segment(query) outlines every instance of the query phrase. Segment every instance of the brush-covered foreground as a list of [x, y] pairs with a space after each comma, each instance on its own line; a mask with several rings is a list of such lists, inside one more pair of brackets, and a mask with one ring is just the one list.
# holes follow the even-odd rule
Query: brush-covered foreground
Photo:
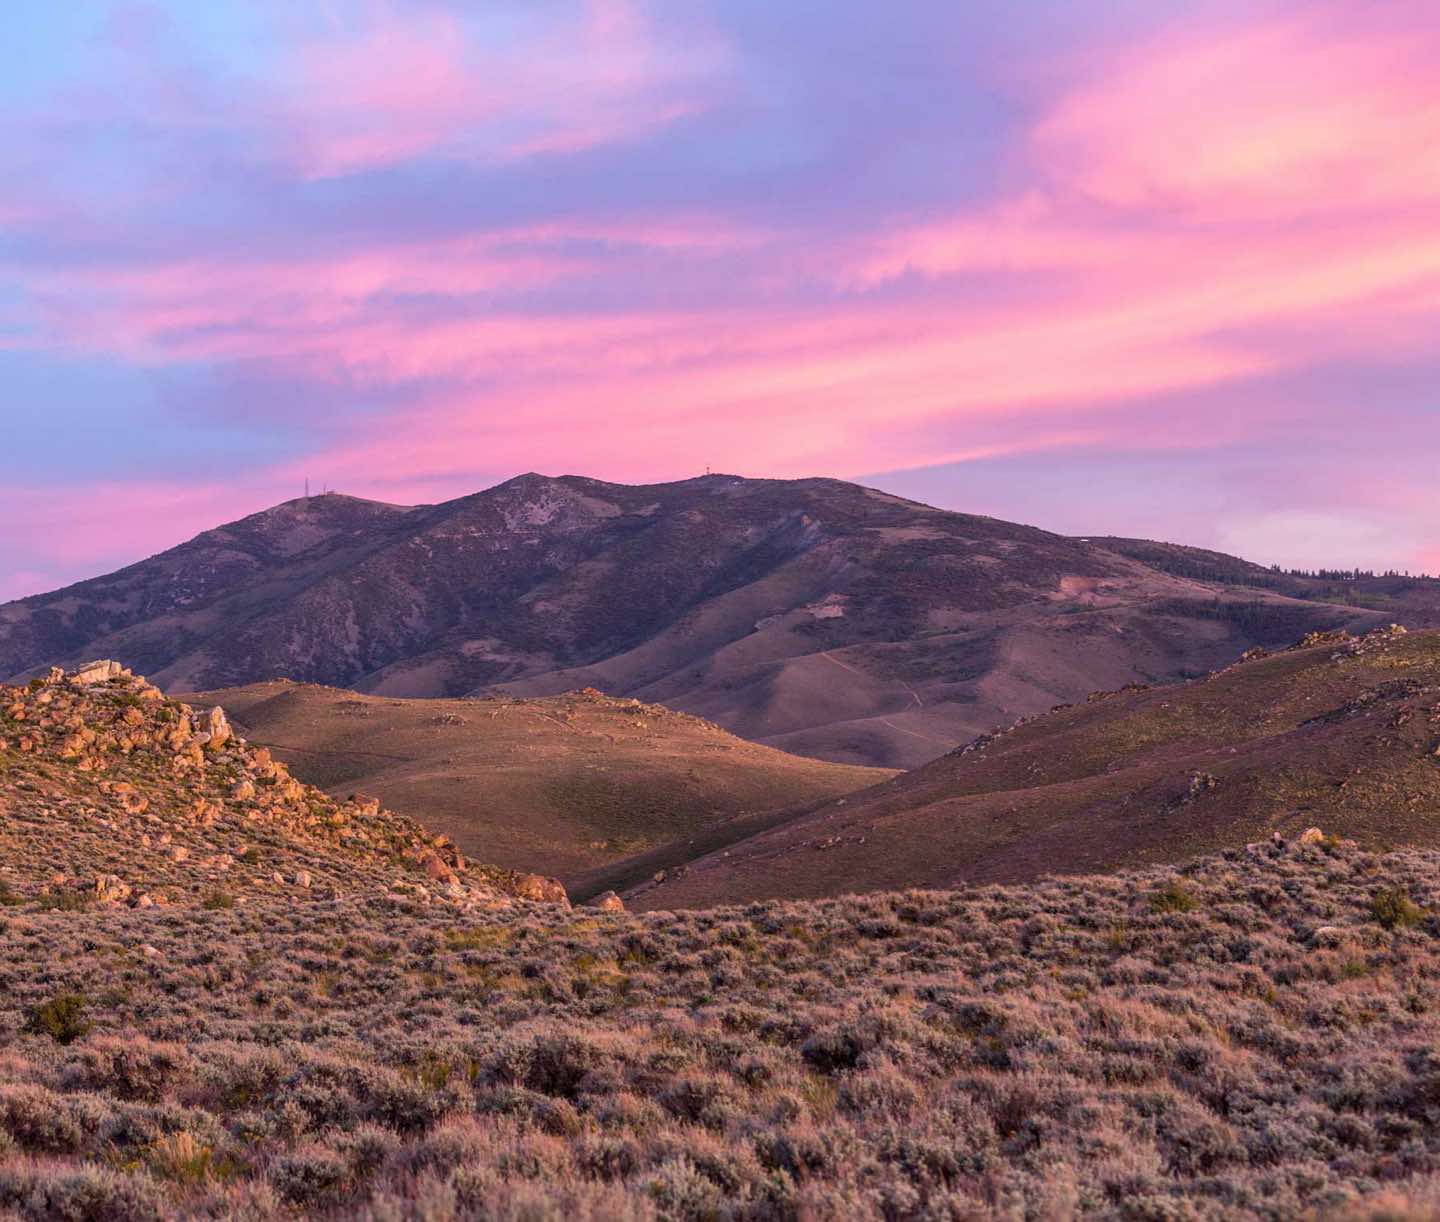
[[914, 892], [681, 913], [590, 915], [537, 905], [468, 914], [419, 901], [274, 895], [231, 910], [38, 911], [33, 902], [0, 914], [0, 1210], [25, 1219], [319, 1216], [530, 1219], [945, 1218], [1424, 1216], [1440, 1202], [1440, 921], [1440, 853], [1413, 851], [1378, 857], [1348, 844], [1320, 842], [1229, 853], [1186, 868], [948, 892]]

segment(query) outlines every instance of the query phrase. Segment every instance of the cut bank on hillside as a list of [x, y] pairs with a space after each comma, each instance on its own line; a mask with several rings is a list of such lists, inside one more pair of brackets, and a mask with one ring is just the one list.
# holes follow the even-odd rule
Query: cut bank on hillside
[[1385, 623], [1377, 611], [1313, 601], [1314, 592], [1248, 585], [1183, 575], [1137, 558], [1133, 544], [1075, 539], [989, 518], [944, 511], [837, 480], [751, 480], [721, 475], [645, 487], [529, 475], [445, 504], [406, 508], [332, 495], [293, 501], [211, 531], [149, 560], [61, 591], [0, 606], [0, 675], [26, 675], [95, 655], [123, 658], [168, 691], [215, 689], [286, 677], [388, 696], [551, 695], [587, 686], [700, 715], [747, 739], [837, 762], [907, 767], [926, 762], [979, 733], [1096, 690], [1203, 674], [1256, 645], [1276, 646], [1312, 630]]
[[744, 823], [711, 832], [703, 857], [680, 853], [609, 867], [603, 886], [630, 887], [626, 902], [652, 908], [700, 906], [772, 897], [808, 897], [893, 888], [1024, 881], [1047, 874], [1090, 872], [1187, 860], [1204, 853], [1313, 827], [1378, 848], [1440, 845], [1440, 632], [1395, 629], [1349, 638], [1341, 634], [1316, 635], [1281, 653], [1252, 655], [1205, 679], [1165, 688], [1114, 692], [1027, 721], [1004, 733], [986, 737], [878, 788], [758, 828]]
[[266, 746], [300, 777], [342, 797], [357, 787], [451, 839], [464, 853], [499, 866], [565, 876], [672, 841], [681, 841], [728, 819], [828, 800], [888, 780], [892, 772], [802, 758], [737, 738], [705, 720], [638, 701], [584, 691], [543, 698], [426, 700], [373, 697], [339, 689], [280, 681], [187, 696], [197, 706], [221, 705], [250, 741]]

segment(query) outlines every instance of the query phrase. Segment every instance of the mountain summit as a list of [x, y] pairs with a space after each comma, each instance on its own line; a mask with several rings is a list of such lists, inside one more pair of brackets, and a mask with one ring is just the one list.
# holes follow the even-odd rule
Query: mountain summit
[[1308, 630], [1376, 626], [1382, 614], [1299, 598], [1262, 586], [1267, 570], [1253, 569], [1254, 585], [1201, 579], [1145, 559], [1124, 541], [1082, 540], [984, 517], [944, 511], [835, 479], [753, 480], [723, 474], [641, 487], [530, 473], [476, 494], [433, 506], [401, 507], [330, 494], [290, 502], [224, 526], [113, 574], [0, 606], [0, 675], [24, 676], [91, 656], [119, 657], [170, 691], [212, 689], [283, 677], [388, 696], [547, 695], [587, 686], [695, 713], [747, 738], [838, 762], [912, 767], [978, 733], [1095, 690], [1202, 674], [1254, 646], [1290, 642]]

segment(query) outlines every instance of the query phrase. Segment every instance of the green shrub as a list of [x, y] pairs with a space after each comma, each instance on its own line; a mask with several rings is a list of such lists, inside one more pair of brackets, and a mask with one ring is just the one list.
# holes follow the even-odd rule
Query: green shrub
[[233, 909], [237, 903], [234, 896], [228, 893], [216, 890], [206, 895], [202, 902], [202, 907], [207, 910], [226, 910]]
[[1372, 898], [1371, 911], [1373, 918], [1387, 929], [1407, 928], [1416, 926], [1423, 920], [1425, 913], [1399, 886], [1377, 890]]
[[87, 911], [92, 905], [92, 897], [83, 891], [59, 891], [45, 893], [39, 897], [39, 908], [43, 911], [62, 911], [66, 912]]
[[1200, 901], [1178, 880], [1170, 880], [1151, 897], [1150, 906], [1152, 911], [1159, 913], [1189, 912], [1198, 907]]
[[85, 1016], [87, 1002], [84, 996], [78, 993], [61, 993], [47, 1001], [37, 1005], [30, 1010], [24, 1028], [28, 1034], [47, 1035], [59, 1043], [68, 1045], [88, 1032], [94, 1026]]

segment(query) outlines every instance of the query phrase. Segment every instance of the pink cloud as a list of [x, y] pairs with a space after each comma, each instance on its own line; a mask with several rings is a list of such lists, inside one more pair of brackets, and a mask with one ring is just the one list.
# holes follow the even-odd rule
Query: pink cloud
[[1171, 214], [1207, 221], [1289, 220], [1348, 209], [1429, 207], [1440, 197], [1440, 164], [1434, 155], [1440, 108], [1433, 67], [1440, 52], [1440, 28], [1418, 17], [1366, 26], [1346, 19], [1346, 8], [1322, 4], [1283, 20], [1218, 28], [1196, 22], [1144, 46], [1127, 48], [1094, 73], [1094, 82], [1066, 97], [1032, 134], [1031, 151], [1054, 181], [1098, 200], [1123, 207], [1163, 207]]
[[585, 0], [560, 11], [535, 9], [519, 26], [494, 26], [476, 39], [453, 14], [408, 12], [361, 26], [346, 39], [331, 38], [302, 48], [291, 63], [281, 124], [289, 133], [292, 157], [309, 177], [324, 178], [393, 164], [428, 152], [489, 161], [584, 151], [601, 145], [633, 141], [703, 108], [714, 95], [729, 56], [714, 31], [699, 26], [684, 45], [663, 44], [635, 0]]

